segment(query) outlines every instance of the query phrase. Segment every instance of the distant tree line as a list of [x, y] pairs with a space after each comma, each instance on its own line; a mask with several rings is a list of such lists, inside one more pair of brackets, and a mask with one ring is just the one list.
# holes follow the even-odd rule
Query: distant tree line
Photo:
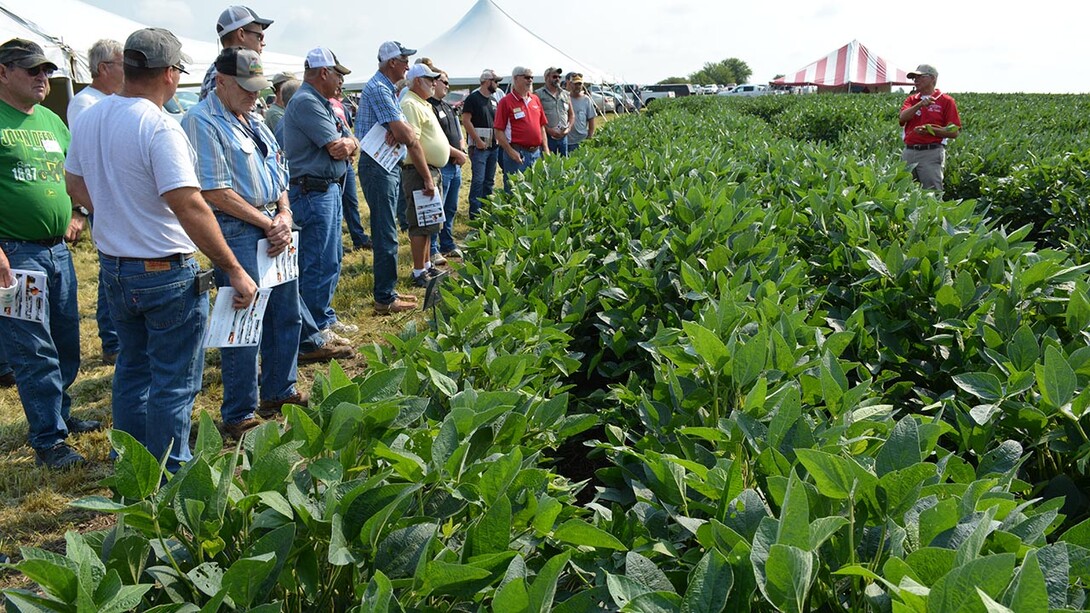
[[699, 70], [686, 77], [670, 77], [659, 82], [661, 84], [685, 83], [708, 84], [724, 84], [731, 83], [740, 84], [748, 82], [752, 72], [747, 63], [737, 58], [731, 57], [718, 62], [708, 62]]

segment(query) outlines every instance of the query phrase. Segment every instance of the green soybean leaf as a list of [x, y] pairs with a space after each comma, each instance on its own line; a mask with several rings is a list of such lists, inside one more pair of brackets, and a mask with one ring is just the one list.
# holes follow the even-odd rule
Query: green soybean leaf
[[118, 455], [114, 467], [115, 472], [114, 487], [121, 496], [135, 500], [147, 498], [158, 488], [162, 473], [160, 464], [148, 450], [129, 434], [121, 430], [112, 429], [109, 434], [112, 444]]
[[379, 545], [375, 555], [375, 566], [386, 574], [390, 579], [396, 579], [414, 576], [417, 569], [434, 539], [438, 529], [437, 524], [427, 523], [421, 523], [392, 531]]
[[626, 606], [621, 609], [623, 613], [677, 613], [681, 604], [681, 597], [672, 592], [649, 592], [635, 597]]
[[936, 613], [952, 613], [963, 610], [967, 593], [971, 594], [976, 587], [994, 599], [1007, 587], [1014, 570], [1015, 554], [999, 554], [978, 558], [953, 569], [935, 583], [930, 592], [928, 600], [928, 611]]
[[502, 585], [497, 591], [492, 601], [491, 611], [502, 611], [514, 613], [521, 613], [529, 610], [530, 601], [524, 578], [516, 578]]
[[440, 594], [457, 595], [465, 593], [476, 593], [480, 588], [482, 581], [491, 578], [491, 573], [487, 570], [469, 565], [448, 563], [436, 560], [426, 561], [424, 569], [422, 592], [426, 594], [436, 595]]
[[802, 549], [808, 549], [810, 544], [810, 523], [809, 502], [805, 486], [793, 471], [790, 475], [774, 542], [780, 544], [789, 545]]
[[[394, 597], [392, 583], [381, 571], [375, 570], [362, 597], [359, 609], [360, 613], [390, 613], [401, 610], [397, 607]], [[391, 601], [396, 605], [391, 609]]]
[[358, 387], [358, 397], [360, 403], [372, 403], [392, 399], [397, 395], [407, 372], [405, 368], [395, 368], [375, 373], [366, 378]]
[[1019, 371], [1029, 371], [1040, 358], [1040, 348], [1037, 337], [1029, 326], [1023, 324], [1015, 333], [1011, 341], [1007, 346], [1007, 355], [1015, 369]]
[[707, 552], [690, 574], [689, 585], [681, 605], [681, 613], [720, 613], [725, 609], [730, 592], [734, 582], [733, 572], [727, 559], [716, 550], [712, 549]]
[[502, 496], [488, 507], [485, 513], [475, 525], [470, 528], [466, 538], [466, 559], [481, 555], [507, 551], [511, 543], [512, 511], [512, 506], [508, 496]]
[[1076, 375], [1060, 351], [1052, 346], [1048, 346], [1045, 351], [1044, 365], [1036, 365], [1036, 377], [1043, 401], [1054, 410], [1061, 408], [1073, 398], [1077, 383]]
[[654, 591], [664, 591], [671, 592], [675, 591], [673, 586], [662, 571], [649, 559], [638, 553], [630, 551], [625, 555], [625, 576], [638, 582]]
[[275, 553], [271, 552], [259, 556], [238, 559], [222, 576], [222, 586], [237, 606], [248, 608], [255, 598], [266, 594], [261, 591], [260, 587], [270, 575], [276, 566]]
[[456, 382], [450, 377], [440, 372], [429, 366], [428, 373], [431, 381], [442, 394], [448, 398], [458, 393], [458, 387]]
[[997, 602], [979, 588], [975, 588], [976, 592], [983, 604], [987, 613], [1016, 613], [1013, 610], [1008, 608]]
[[66, 602], [74, 602], [77, 596], [78, 584], [77, 572], [78, 565], [62, 556], [41, 550], [41, 556], [36, 559], [26, 559], [29, 548], [23, 550], [24, 560], [13, 566], [28, 578], [38, 584], [48, 596]]
[[194, 455], [200, 454], [209, 461], [213, 459], [223, 451], [223, 440], [219, 431], [216, 427], [210, 413], [202, 411], [199, 418], [197, 439], [195, 447], [193, 451]]
[[503, 496], [517, 475], [523, 458], [520, 450], [517, 446], [512, 452], [504, 455], [492, 462], [480, 479], [479, 488], [482, 499], [486, 504], [491, 504]]
[[1050, 608], [1049, 595], [1044, 576], [1035, 550], [1029, 550], [1010, 588], [1013, 592], [1006, 602], [1010, 607], [1012, 611], [1046, 611]]
[[559, 541], [575, 545], [622, 551], [626, 551], [627, 547], [622, 542], [612, 535], [596, 527], [578, 519], [570, 519], [554, 531], [553, 536]]
[[720, 372], [730, 360], [729, 351], [720, 337], [714, 332], [694, 322], [683, 322], [683, 328], [697, 355], [705, 361], [713, 371]]
[[766, 599], [777, 608], [782, 611], [794, 613], [804, 613], [807, 596], [813, 580], [816, 576], [814, 565], [814, 555], [806, 550], [782, 544], [775, 544], [770, 548], [765, 573], [765, 583], [761, 586]]
[[606, 583], [610, 594], [617, 606], [623, 609], [628, 603], [640, 595], [653, 592], [653, 590], [647, 586], [631, 578], [621, 575], [616, 575], [607, 572], [606, 577]]
[[796, 449], [799, 460], [811, 474], [819, 491], [825, 496], [836, 499], [847, 499], [854, 494], [857, 498], [875, 489], [878, 481], [876, 477], [851, 460], [814, 449]]
[[743, 390], [747, 388], [756, 380], [765, 367], [768, 351], [768, 333], [762, 330], [736, 349], [731, 373], [737, 389]]
[[970, 394], [987, 402], [994, 402], [999, 400], [1003, 397], [1002, 385], [998, 377], [990, 373], [984, 372], [971, 372], [953, 376], [954, 383], [960, 388]]
[[550, 558], [538, 573], [529, 590], [529, 598], [530, 602], [529, 611], [533, 612], [548, 613], [552, 608], [558, 580], [565, 567], [566, 567], [571, 556], [572, 552], [569, 550]]
[[875, 459], [875, 469], [879, 477], [895, 470], [903, 469], [921, 462], [920, 440], [917, 422], [911, 415], [907, 415], [896, 424], [879, 451]]

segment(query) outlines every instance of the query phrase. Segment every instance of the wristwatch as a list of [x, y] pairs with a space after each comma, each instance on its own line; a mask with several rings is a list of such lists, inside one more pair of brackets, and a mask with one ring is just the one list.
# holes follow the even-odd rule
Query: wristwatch
[[85, 217], [90, 217], [90, 211], [86, 207], [82, 206], [73, 206], [72, 210], [79, 213]]

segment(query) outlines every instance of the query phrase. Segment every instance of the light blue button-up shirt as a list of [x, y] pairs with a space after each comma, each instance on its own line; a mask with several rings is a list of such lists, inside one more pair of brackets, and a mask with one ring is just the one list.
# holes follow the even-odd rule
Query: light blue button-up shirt
[[386, 126], [393, 121], [405, 121], [405, 117], [397, 103], [394, 84], [384, 75], [380, 72], [376, 72], [361, 92], [361, 97], [355, 125], [355, 136], [361, 141], [377, 122]]
[[[231, 189], [247, 202], [258, 208], [277, 201], [288, 186], [288, 170], [286, 157], [271, 132], [260, 118], [252, 113], [245, 115], [248, 128], [227, 109], [214, 92], [189, 110], [181, 122], [196, 152], [197, 161], [196, 170], [202, 190]], [[261, 148], [256, 139], [264, 143], [267, 152], [263, 157]]]

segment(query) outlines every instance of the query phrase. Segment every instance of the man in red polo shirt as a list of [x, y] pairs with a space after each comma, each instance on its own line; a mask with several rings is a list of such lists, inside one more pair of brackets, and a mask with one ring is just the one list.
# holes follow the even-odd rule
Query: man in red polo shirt
[[501, 148], [501, 158], [500, 163], [505, 176], [505, 189], [508, 189], [508, 175], [520, 173], [538, 160], [542, 154], [549, 154], [546, 138], [546, 129], [547, 121], [539, 98], [532, 92], [533, 78], [531, 69], [519, 66], [513, 69], [511, 91], [499, 101], [496, 108], [494, 124], [495, 138]]
[[904, 128], [903, 137], [906, 146], [901, 159], [911, 167], [914, 178], [926, 189], [941, 193], [943, 189], [945, 154], [945, 145], [959, 134], [961, 122], [954, 98], [936, 89], [937, 71], [932, 65], [922, 64], [907, 76], [915, 81], [916, 92], [906, 97], [899, 115], [899, 124]]

